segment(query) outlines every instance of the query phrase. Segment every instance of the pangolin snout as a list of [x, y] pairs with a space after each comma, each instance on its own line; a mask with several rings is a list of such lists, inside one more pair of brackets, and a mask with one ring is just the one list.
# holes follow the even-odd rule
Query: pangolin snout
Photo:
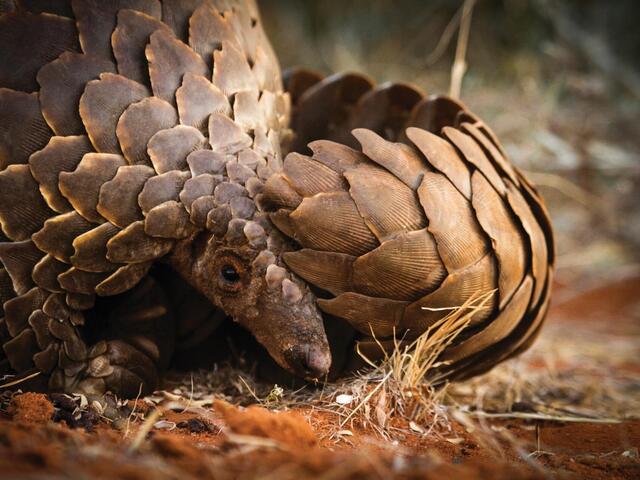
[[328, 348], [322, 348], [308, 344], [303, 344], [292, 348], [285, 352], [285, 358], [290, 368], [294, 370], [297, 375], [309, 379], [319, 379], [327, 375], [331, 366], [332, 359]]

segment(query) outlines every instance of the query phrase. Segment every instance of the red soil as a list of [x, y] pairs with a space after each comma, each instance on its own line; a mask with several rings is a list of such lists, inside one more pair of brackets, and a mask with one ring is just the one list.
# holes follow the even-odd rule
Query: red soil
[[[334, 479], [379, 478], [476, 479], [550, 478], [640, 479], [640, 420], [608, 424], [544, 422], [515, 419], [487, 419], [486, 424], [497, 432], [494, 445], [488, 445], [459, 423], [452, 423], [452, 430], [445, 435], [421, 435], [411, 430], [404, 420], [392, 417], [389, 426], [396, 441], [384, 440], [372, 430], [356, 423], [344, 427], [350, 431], [336, 437], [338, 419], [333, 412], [311, 408], [300, 408], [287, 412], [272, 412], [256, 406], [241, 409], [225, 402], [217, 402], [204, 416], [189, 412], [166, 411], [161, 418], [178, 426], [171, 430], [152, 429], [136, 450], [129, 447], [144, 421], [133, 421], [128, 429], [116, 430], [107, 420], [100, 420], [92, 433], [50, 421], [55, 410], [45, 395], [24, 393], [13, 397], [7, 410], [0, 414], [0, 478], [33, 478], [44, 475], [51, 477], [143, 480], [154, 479], [218, 479], [256, 478], [299, 479], [322, 477]], [[622, 282], [619, 288], [596, 290], [557, 305], [551, 313], [550, 323], [569, 322], [585, 330], [602, 331], [608, 322], [588, 321], [595, 309], [600, 318], [611, 318], [612, 311], [616, 312], [616, 331], [637, 333], [636, 309], [621, 306], [637, 305], [638, 279]], [[139, 401], [136, 411], [145, 413], [145, 404]], [[640, 359], [631, 366], [640, 368]], [[507, 435], [515, 441], [505, 441]]]

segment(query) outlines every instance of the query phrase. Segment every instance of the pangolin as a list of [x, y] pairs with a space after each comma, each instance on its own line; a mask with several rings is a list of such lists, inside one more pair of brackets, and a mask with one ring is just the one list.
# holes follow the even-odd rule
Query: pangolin
[[[26, 387], [63, 391], [115, 392], [126, 397], [153, 390], [171, 358], [178, 334], [192, 329], [194, 306], [203, 301], [183, 294], [178, 277], [190, 284], [211, 304], [249, 330], [280, 365], [301, 377], [322, 378], [331, 366], [331, 355], [321, 312], [346, 319], [358, 332], [359, 350], [388, 346], [394, 337], [413, 338], [438, 320], [447, 308], [463, 304], [469, 296], [488, 293], [491, 301], [472, 321], [467, 334], [443, 353], [451, 377], [481, 372], [527, 347], [538, 331], [548, 303], [554, 249], [550, 226], [541, 197], [506, 157], [494, 134], [460, 103], [446, 97], [427, 98], [408, 84], [374, 85], [356, 73], [323, 78], [302, 70], [289, 75], [285, 92], [277, 60], [253, 0], [18, 0], [1, 3], [0, 32], [0, 330], [5, 372], [39, 372]], [[216, 328], [220, 314], [198, 316], [196, 331]]]

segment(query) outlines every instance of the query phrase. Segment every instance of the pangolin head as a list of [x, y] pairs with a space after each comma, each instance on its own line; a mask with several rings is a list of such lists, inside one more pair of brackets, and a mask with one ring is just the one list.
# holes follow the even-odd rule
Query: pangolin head
[[180, 271], [188, 270], [187, 278], [216, 305], [254, 335], [279, 365], [297, 376], [309, 379], [319, 379], [327, 374], [331, 365], [331, 356], [322, 317], [317, 307], [315, 297], [305, 282], [290, 272], [281, 259], [282, 254], [292, 249], [292, 245], [276, 230], [266, 218], [258, 214], [251, 220], [234, 219], [230, 221], [226, 233], [221, 236], [205, 232], [185, 240], [176, 248], [172, 257], [172, 264]]

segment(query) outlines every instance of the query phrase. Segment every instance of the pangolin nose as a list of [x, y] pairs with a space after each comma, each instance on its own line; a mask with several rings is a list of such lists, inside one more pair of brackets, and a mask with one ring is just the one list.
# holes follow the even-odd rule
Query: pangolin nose
[[325, 376], [329, 371], [331, 364], [331, 357], [328, 350], [323, 349], [309, 345], [305, 345], [294, 353], [292, 360], [292, 367], [296, 370], [298, 374], [306, 378], [319, 379]]

